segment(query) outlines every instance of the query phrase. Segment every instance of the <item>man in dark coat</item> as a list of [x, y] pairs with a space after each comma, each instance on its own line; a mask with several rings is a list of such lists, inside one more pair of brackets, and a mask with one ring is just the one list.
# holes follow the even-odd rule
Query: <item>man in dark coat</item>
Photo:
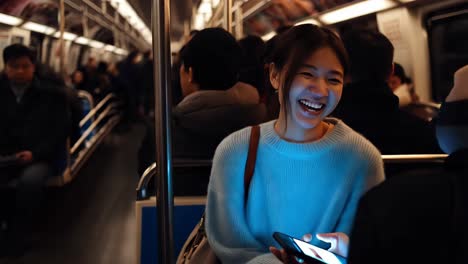
[[342, 97], [340, 102], [332, 115], [341, 119], [352, 128], [367, 138], [384, 154], [416, 154], [441, 153], [436, 141], [434, 127], [429, 123], [399, 109], [399, 102], [398, 97], [394, 95], [387, 83], [387, 79], [391, 76], [393, 67], [393, 53], [394, 49], [390, 41], [381, 33], [365, 30], [351, 31], [343, 36], [343, 41], [350, 57], [351, 67], [351, 82], [344, 86]]
[[[4, 230], [7, 226], [12, 238], [23, 239], [17, 232], [29, 232], [26, 228], [33, 224], [32, 220], [43, 196], [43, 188], [47, 179], [56, 172], [55, 165], [60, 157], [64, 158], [68, 115], [66, 99], [57, 87], [50, 82], [37, 78], [35, 74], [35, 61], [33, 53], [26, 46], [15, 44], [5, 48], [3, 55], [5, 67], [4, 72], [0, 77], [0, 183], [1, 219]], [[0, 233], [0, 243], [8, 240], [8, 246], [12, 244], [10, 238], [5, 238], [5, 233]], [[9, 192], [12, 188], [14, 192]], [[4, 249], [2, 244], [0, 248]]]
[[347, 264], [393, 263], [468, 263], [468, 236], [466, 224], [468, 220], [468, 91], [468, 65], [455, 72], [455, 84], [450, 94], [442, 106], [436, 126], [438, 142], [443, 150], [449, 155], [440, 171], [420, 171], [398, 176], [387, 180], [380, 185], [372, 189], [361, 199], [350, 240], [350, 246]]

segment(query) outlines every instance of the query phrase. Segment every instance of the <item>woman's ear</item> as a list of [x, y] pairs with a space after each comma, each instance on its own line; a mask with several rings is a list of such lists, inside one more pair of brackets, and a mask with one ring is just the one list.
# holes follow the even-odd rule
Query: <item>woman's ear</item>
[[274, 89], [278, 90], [280, 86], [280, 71], [277, 70], [274, 64], [275, 63], [270, 63], [269, 68], [269, 75], [270, 81]]

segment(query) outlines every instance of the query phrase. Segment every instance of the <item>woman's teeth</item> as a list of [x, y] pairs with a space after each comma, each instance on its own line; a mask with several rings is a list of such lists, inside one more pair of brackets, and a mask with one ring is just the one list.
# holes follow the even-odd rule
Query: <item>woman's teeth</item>
[[308, 110], [313, 111], [319, 111], [323, 109], [325, 105], [325, 104], [318, 103], [314, 102], [310, 102], [310, 101], [304, 99], [300, 99], [299, 102], [301, 104], [307, 108]]

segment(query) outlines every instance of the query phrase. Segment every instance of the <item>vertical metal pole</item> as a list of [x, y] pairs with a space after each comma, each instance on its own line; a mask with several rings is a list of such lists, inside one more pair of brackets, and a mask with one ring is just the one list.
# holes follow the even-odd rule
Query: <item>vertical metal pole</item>
[[236, 23], [235, 28], [235, 35], [236, 39], [241, 39], [243, 36], [243, 13], [242, 6], [241, 2], [236, 2], [236, 8], [237, 6], [235, 13], [235, 19]]
[[224, 3], [224, 24], [225, 28], [228, 32], [232, 33], [232, 0], [225, 0]]
[[170, 0], [152, 0], [152, 21], [153, 41], [155, 93], [155, 130], [157, 157], [158, 170], [157, 184], [158, 232], [158, 236], [159, 248], [155, 250], [159, 253], [159, 264], [170, 264], [174, 262], [173, 241], [173, 203], [172, 180], [171, 143], [171, 106], [169, 92], [170, 94], [170, 6]]
[[64, 46], [64, 40], [65, 20], [65, 9], [64, 0], [60, 0], [59, 17], [60, 19], [59, 24], [60, 22], [59, 28], [60, 26], [59, 46], [60, 47], [59, 58], [59, 70], [62, 77], [65, 77], [66, 73], [65, 72], [65, 62], [64, 55], [65, 57]]

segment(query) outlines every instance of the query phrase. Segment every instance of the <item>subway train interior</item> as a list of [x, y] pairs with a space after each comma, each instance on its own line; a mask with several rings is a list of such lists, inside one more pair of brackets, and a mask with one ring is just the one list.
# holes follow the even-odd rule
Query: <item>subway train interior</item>
[[[393, 74], [388, 80], [389, 91], [400, 102], [397, 108], [432, 129], [441, 106], [454, 84], [454, 73], [468, 62], [468, 0], [459, 0], [0, 0], [0, 159], [1, 207], [0, 224], [0, 263], [111, 263], [134, 264], [174, 263], [188, 237], [204, 213], [214, 151], [223, 138], [242, 128], [276, 119], [279, 111], [278, 98], [270, 83], [268, 52], [272, 52], [273, 41], [296, 25], [311, 24], [328, 29], [340, 36], [359, 29], [382, 33], [393, 45]], [[193, 83], [193, 73], [181, 61], [191, 40], [204, 29], [217, 27], [229, 32], [242, 49], [239, 72], [234, 75], [242, 103], [211, 102], [212, 106], [188, 106], [186, 83]], [[422, 171], [440, 168], [448, 155], [436, 145], [431, 148], [425, 140], [427, 136], [435, 139], [434, 129], [429, 136], [419, 135], [403, 147], [379, 148], [387, 180], [410, 171]], [[365, 109], [386, 118], [385, 108]], [[216, 41], [208, 45], [216, 54]], [[361, 102], [375, 100], [371, 94]], [[222, 64], [210, 69], [229, 67]], [[383, 141], [385, 147], [395, 144]], [[397, 76], [397, 66], [402, 76]]]

